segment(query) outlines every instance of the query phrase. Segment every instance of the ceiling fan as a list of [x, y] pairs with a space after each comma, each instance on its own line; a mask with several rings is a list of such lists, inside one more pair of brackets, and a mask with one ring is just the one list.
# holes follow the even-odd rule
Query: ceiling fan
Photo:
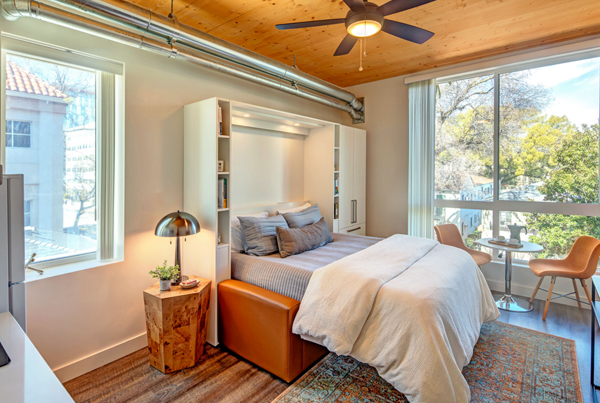
[[342, 0], [350, 9], [345, 18], [301, 22], [275, 25], [277, 29], [282, 30], [341, 24], [344, 23], [348, 32], [336, 50], [334, 56], [346, 55], [352, 50], [359, 38], [372, 36], [381, 30], [389, 34], [414, 43], [421, 44], [430, 39], [435, 33], [414, 26], [395, 21], [385, 19], [384, 17], [420, 6], [436, 0], [392, 0], [380, 6], [369, 1], [357, 0]]

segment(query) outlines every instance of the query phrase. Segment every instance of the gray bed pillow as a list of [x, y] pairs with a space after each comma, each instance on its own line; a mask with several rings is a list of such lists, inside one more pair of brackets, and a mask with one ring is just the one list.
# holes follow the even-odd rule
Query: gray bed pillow
[[286, 213], [282, 214], [288, 224], [289, 228], [300, 228], [318, 222], [322, 217], [319, 209], [318, 204], [316, 204], [301, 211], [297, 212]]
[[281, 257], [284, 258], [318, 248], [334, 241], [324, 218], [322, 217], [318, 222], [299, 228], [291, 228], [277, 227], [276, 229], [278, 246]]
[[245, 242], [245, 252], [250, 255], [259, 256], [263, 256], [276, 253], [278, 250], [276, 235], [276, 228], [280, 227], [289, 228], [283, 216], [276, 215], [271, 217], [248, 217], [238, 216], [240, 221]]

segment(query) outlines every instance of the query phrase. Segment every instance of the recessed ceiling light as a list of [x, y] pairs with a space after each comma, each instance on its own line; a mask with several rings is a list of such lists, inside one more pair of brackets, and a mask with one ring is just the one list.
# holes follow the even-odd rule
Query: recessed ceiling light
[[294, 126], [299, 126], [300, 124], [299, 123], [295, 123]]
[[245, 117], [249, 117], [250, 115], [246, 113], [242, 115]]

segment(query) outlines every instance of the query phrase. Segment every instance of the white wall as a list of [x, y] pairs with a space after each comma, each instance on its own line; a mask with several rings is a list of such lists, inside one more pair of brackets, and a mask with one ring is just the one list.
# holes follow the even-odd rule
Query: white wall
[[404, 85], [402, 76], [347, 88], [358, 96], [365, 96], [366, 117], [365, 122], [357, 127], [367, 130], [367, 235], [385, 237], [398, 233], [407, 234], [408, 197], [408, 87]]
[[234, 127], [235, 139], [231, 144], [234, 163], [231, 166], [232, 185], [235, 190], [232, 195], [236, 209], [265, 205], [272, 205], [284, 202], [304, 200], [304, 144], [305, 136], [240, 127]]
[[183, 159], [183, 105], [206, 98], [217, 96], [350, 125], [350, 119], [342, 112], [286, 94], [201, 68], [184, 61], [174, 60], [53, 25], [26, 19], [10, 23], [0, 17], [0, 30], [117, 60], [125, 63], [126, 118], [125, 181], [125, 262], [104, 266], [27, 283], [28, 334], [45, 359], [64, 381], [145, 346], [145, 322], [142, 291], [155, 282], [147, 273], [164, 259], [172, 259], [174, 248], [168, 240], [155, 237], [152, 233], [158, 220], [167, 213], [182, 208]]

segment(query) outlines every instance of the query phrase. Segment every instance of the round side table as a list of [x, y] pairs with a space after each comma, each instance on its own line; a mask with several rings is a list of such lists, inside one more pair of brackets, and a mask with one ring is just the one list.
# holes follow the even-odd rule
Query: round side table
[[490, 243], [493, 238], [482, 238], [476, 242], [485, 247], [500, 250], [505, 252], [505, 294], [495, 302], [499, 309], [512, 312], [527, 312], [531, 311], [533, 307], [529, 303], [529, 302], [519, 298], [513, 297], [511, 293], [512, 269], [512, 252], [525, 253], [533, 253], [542, 251], [543, 247], [537, 244], [524, 241], [521, 241], [522, 247], [518, 248]]

